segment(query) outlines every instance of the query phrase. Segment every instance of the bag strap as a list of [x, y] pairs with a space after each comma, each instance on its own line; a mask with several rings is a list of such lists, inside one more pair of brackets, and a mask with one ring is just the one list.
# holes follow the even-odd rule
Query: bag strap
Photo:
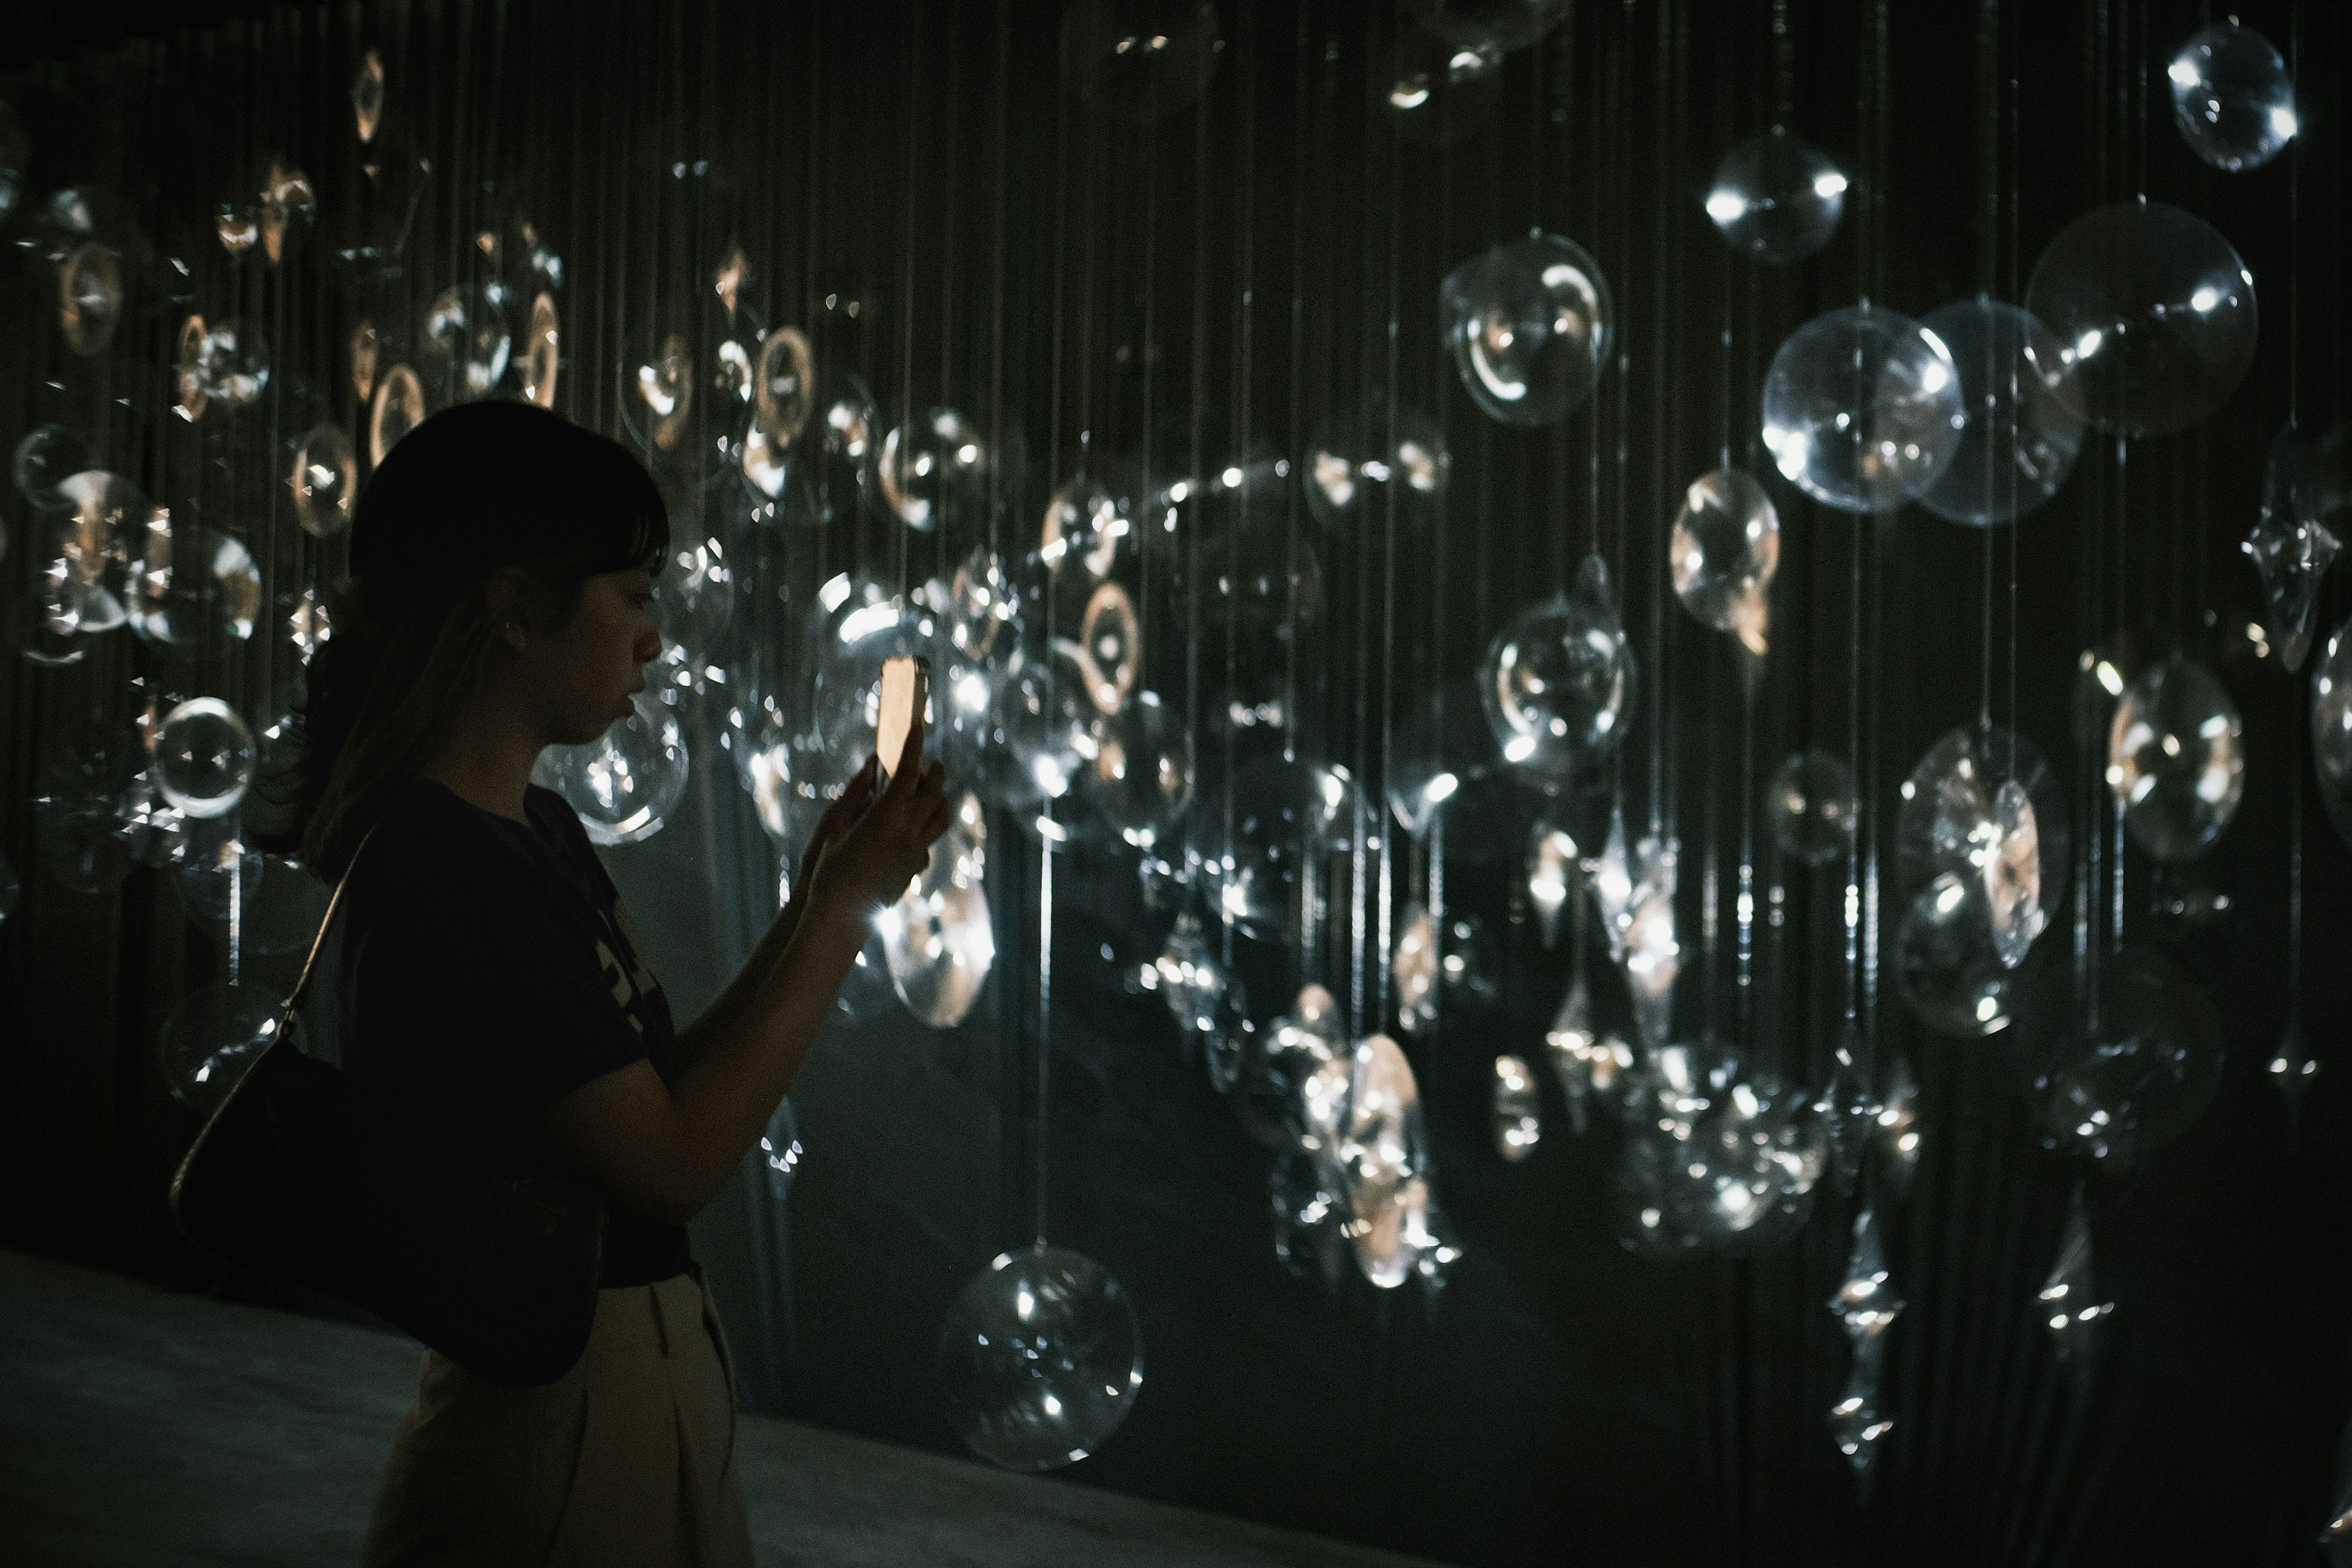
[[331, 894], [327, 910], [299, 976], [288, 997], [284, 1013], [289, 1016], [299, 1011], [319, 958], [323, 950], [357, 862], [380, 823], [371, 825], [360, 841]]

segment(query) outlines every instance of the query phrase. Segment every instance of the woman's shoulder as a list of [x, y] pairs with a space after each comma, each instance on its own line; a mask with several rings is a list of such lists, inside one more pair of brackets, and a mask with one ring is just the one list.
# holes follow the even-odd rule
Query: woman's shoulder
[[481, 912], [529, 888], [535, 879], [520, 847], [494, 817], [463, 801], [445, 785], [422, 777], [410, 781], [389, 800], [353, 861], [352, 895], [357, 902], [380, 904], [425, 898], [453, 913], [461, 908]]

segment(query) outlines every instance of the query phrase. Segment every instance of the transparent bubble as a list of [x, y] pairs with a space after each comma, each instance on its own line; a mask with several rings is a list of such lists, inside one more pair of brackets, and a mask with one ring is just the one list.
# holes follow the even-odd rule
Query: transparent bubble
[[307, 174], [279, 157], [269, 158], [258, 182], [256, 210], [264, 256], [272, 265], [282, 260], [288, 239], [315, 220], [318, 204], [315, 186]]
[[798, 1134], [796, 1111], [788, 1097], [780, 1101], [759, 1143], [771, 1198], [780, 1203], [788, 1199], [790, 1188], [805, 1152]]
[[1346, 1104], [1336, 1123], [1335, 1162], [1345, 1179], [1348, 1211], [1341, 1229], [1353, 1248], [1360, 1269], [1374, 1286], [1392, 1289], [1409, 1279], [1428, 1239], [1428, 1163], [1422, 1105], [1414, 1073], [1402, 1048], [1386, 1036], [1374, 1035], [1357, 1044], [1350, 1064]]
[[772, 498], [780, 496], [804, 446], [821, 444], [822, 438], [803, 444], [815, 407], [817, 383], [812, 349], [805, 335], [792, 327], [780, 327], [761, 339], [749, 366], [752, 402], [750, 422], [742, 438], [741, 469], [746, 480], [757, 493]]
[[2044, 1144], [2128, 1169], [2146, 1152], [2178, 1135], [2202, 1115], [2218, 1088], [2225, 1056], [2221, 1025], [2211, 1005], [2173, 965], [2153, 952], [2130, 947], [2102, 959], [2097, 983], [2095, 1024], [2074, 1031], [2056, 1046], [2034, 1082], [2036, 1115]]
[[1223, 963], [1218, 959], [1197, 917], [1189, 912], [1180, 915], [1156, 958], [1139, 973], [1140, 989], [1160, 994], [1180, 1031], [1188, 1037], [1213, 1032], [1230, 981]]
[[30, 142], [19, 114], [4, 100], [0, 100], [0, 225], [5, 225], [23, 200], [25, 175], [31, 158]]
[[1863, 305], [1832, 310], [1801, 326], [1776, 351], [1762, 392], [1762, 439], [1782, 476], [1827, 506], [1859, 513], [1892, 510], [1934, 486], [1958, 452], [1968, 416], [1957, 368], [1942, 342], [1914, 320]]
[[1490, 39], [1461, 40], [1445, 38], [1421, 27], [1402, 29], [1390, 56], [1387, 68], [1376, 84], [1376, 98], [1400, 136], [1428, 146], [1446, 147], [1492, 124], [1497, 113], [1503, 77], [1503, 49]]
[[1682, 508], [1675, 518], [1668, 547], [1675, 591], [1685, 608], [1703, 624], [1735, 634], [1748, 651], [1759, 657], [1767, 651], [1769, 629], [1769, 587], [1778, 565], [1780, 527], [1776, 510], [1760, 483], [1739, 469], [1726, 468], [1703, 475], [1687, 486]]
[[520, 390], [525, 399], [541, 407], [553, 409], [558, 379], [562, 366], [562, 332], [560, 316], [551, 295], [542, 291], [534, 296], [516, 361], [520, 366]]
[[23, 243], [53, 268], [61, 334], [69, 352], [88, 358], [104, 353], [124, 310], [124, 271], [136, 275], [148, 265], [153, 255], [128, 205], [111, 192], [96, 185], [79, 185], [55, 191], [39, 209], [33, 234]]
[[426, 310], [422, 338], [428, 363], [447, 379], [449, 401], [483, 398], [506, 376], [514, 343], [508, 316], [512, 296], [505, 284], [493, 277], [469, 286], [454, 286], [440, 292]]
[[968, 1447], [982, 1458], [1009, 1470], [1043, 1471], [1076, 1462], [1100, 1447], [1125, 1419], [1143, 1384], [1143, 1364], [1138, 1314], [1116, 1279], [1099, 1265], [1078, 1254], [1042, 1244], [999, 1257], [965, 1287], [941, 1326], [939, 1357], [941, 1399], [950, 1425]]
[[[162, 1061], [165, 1085], [175, 1098], [200, 1115], [209, 1116], [221, 1104], [258, 1058], [279, 1037], [286, 999], [263, 984], [245, 983], [207, 986], [184, 995], [165, 1018], [161, 1030]], [[293, 1049], [303, 1047], [299, 1015], [284, 1016], [284, 1037]]]
[[1305, 914], [1299, 905], [1302, 878], [1352, 843], [1360, 807], [1355, 784], [1344, 770], [1268, 756], [1248, 763], [1234, 775], [1231, 788], [1232, 840], [1204, 868], [1216, 886], [1218, 912], [1244, 934], [1269, 941], [1285, 941]]
[[1919, 496], [1923, 506], [1948, 521], [1976, 526], [2007, 524], [2033, 510], [2055, 494], [2074, 467], [2083, 438], [2083, 421], [2068, 405], [2057, 383], [2066, 375], [2054, 337], [2040, 322], [2012, 306], [1982, 298], [1944, 305], [1921, 323], [1945, 343], [1957, 367], [1969, 421], [1957, 454], [1940, 478]]
[[1411, 10], [1414, 21], [1435, 36], [1464, 46], [1489, 43], [1505, 51], [1524, 48], [1542, 39], [1573, 11], [1572, 0], [1412, 0]]
[[1689, 1240], [1702, 1248], [1738, 1256], [1753, 1255], [1787, 1243], [1810, 1217], [1812, 1191], [1828, 1166], [1827, 1131], [1811, 1113], [1807, 1096], [1769, 1076], [1743, 1072], [1728, 1087], [1711, 1095], [1706, 1108], [1690, 1119], [1688, 1138], [1678, 1141], [1675, 1159], [1664, 1166], [1660, 1194], [1673, 1222]]
[[1405, 910], [1391, 958], [1391, 973], [1396, 988], [1399, 1027], [1405, 1033], [1423, 1033], [1435, 1027], [1443, 1013], [1492, 1004], [1497, 993], [1500, 964], [1496, 946], [1481, 921], [1469, 913], [1449, 913], [1441, 918], [1417, 904]]
[[324, 921], [331, 890], [293, 858], [254, 850], [234, 836], [191, 837], [184, 845], [176, 874], [182, 896], [192, 914], [216, 926], [227, 926], [234, 913], [241, 951], [247, 955], [269, 956], [308, 951]]
[[64, 668], [82, 661], [92, 644], [78, 635], [85, 593], [69, 563], [60, 555], [39, 569], [21, 597], [14, 624], [14, 644], [27, 662], [39, 668]]
[[1736, 252], [1780, 265], [1802, 259], [1824, 248], [1838, 229], [1849, 180], [1825, 154], [1805, 141], [1777, 127], [1734, 146], [1720, 163], [1704, 199], [1704, 208]]
[[1276, 1258], [1291, 1274], [1336, 1280], [1340, 1262], [1339, 1216], [1344, 1211], [1343, 1181], [1328, 1163], [1294, 1149], [1279, 1152], [1269, 1169], [1268, 1197]]
[[2300, 431], [2290, 422], [2275, 437], [2266, 470], [2261, 512], [2242, 546], [2253, 562], [2263, 586], [2272, 637], [2275, 639], [2282, 662], [2290, 673], [2299, 671], [2308, 655], [2319, 588], [2341, 545], [2323, 520], [2326, 510], [2312, 453]]
[[380, 467], [391, 447], [424, 420], [428, 413], [422, 384], [415, 371], [404, 363], [387, 366], [377, 382], [370, 419], [370, 453], [372, 465]]
[[1098, 759], [1097, 715], [1075, 673], [1060, 659], [1034, 658], [1017, 649], [993, 681], [990, 694], [988, 785], [992, 799], [1017, 812], [1051, 844], [1066, 843], [1073, 834], [1105, 820], [1097, 812], [1054, 811], [1053, 805], [1070, 794], [1080, 774]]
[[69, 889], [86, 894], [104, 894], [120, 885], [131, 870], [135, 859], [121, 830], [120, 805], [113, 801], [83, 801], [46, 794], [36, 799], [36, 837], [38, 853], [54, 876]]
[[1506, 1162], [1517, 1163], [1532, 1152], [1541, 1137], [1541, 1097], [1534, 1073], [1523, 1058], [1508, 1054], [1497, 1057], [1494, 1064], [1492, 1128], [1496, 1152]]
[[1423, 838], [1467, 779], [1494, 765], [1494, 743], [1475, 689], [1466, 682], [1453, 682], [1431, 697], [1402, 704], [1391, 721], [1385, 775], [1387, 801], [1399, 824], [1416, 839]]
[[633, 712], [593, 742], [549, 747], [534, 768], [533, 780], [558, 792], [575, 809], [591, 840], [604, 846], [639, 842], [659, 831], [682, 795], [688, 774], [688, 755], [677, 709], [662, 700], [658, 689], [651, 688], [633, 695]]
[[2243, 172], [2267, 164], [2300, 130], [2294, 80], [2277, 49], [2260, 34], [2231, 18], [2203, 28], [2190, 38], [2168, 67], [2175, 121], [2192, 151], [2206, 163], [2227, 172]]
[[294, 442], [288, 481], [299, 526], [314, 538], [331, 538], [346, 530], [352, 520], [358, 481], [357, 454], [350, 437], [339, 425], [321, 422]]
[[2141, 847], [2158, 861], [2179, 863], [2197, 858], [2217, 839], [2233, 817], [2243, 794], [2245, 763], [2240, 712], [2218, 679], [2198, 662], [2177, 656], [2149, 667], [2133, 680], [2118, 704], [2110, 731], [2106, 781], [2124, 807], [2126, 826]]
[[168, 514], [159, 510], [151, 516], [139, 543], [142, 552], [128, 570], [130, 626], [148, 644], [189, 651], [217, 648], [226, 642], [249, 640], [261, 611], [261, 573], [244, 544], [234, 536], [187, 524], [173, 525]]
[[1334, 412], [1318, 426], [1303, 468], [1302, 480], [1310, 510], [1327, 525], [1388, 527], [1391, 513], [1400, 531], [1408, 533], [1425, 531], [1450, 477], [1451, 456], [1441, 431], [1430, 419], [1375, 391], [1350, 407]]
[[1192, 736], [1179, 716], [1164, 706], [1158, 693], [1146, 692], [1102, 726], [1091, 766], [1082, 774], [1086, 793], [1111, 827], [1126, 843], [1149, 851], [1172, 831], [1192, 797], [1193, 753]]
[[39, 426], [23, 437], [14, 452], [13, 475], [17, 492], [37, 511], [66, 510], [76, 503], [63, 487], [73, 475], [96, 469], [98, 465], [87, 440], [68, 426], [54, 423]]
[[886, 506], [911, 530], [927, 532], [985, 519], [995, 456], [980, 427], [953, 408], [936, 407], [910, 426], [892, 429], [883, 439], [877, 470], [881, 497]]
[[1060, 45], [1060, 66], [1064, 85], [1084, 103], [1132, 124], [1144, 124], [1181, 111], [1200, 100], [1214, 71], [1221, 45], [1217, 11], [1207, 0], [1072, 0], [1064, 14]]
[[961, 1022], [978, 1000], [996, 955], [984, 882], [986, 827], [978, 796], [966, 794], [957, 806], [947, 833], [933, 846], [929, 865], [896, 903], [876, 917], [892, 981], [910, 1014], [929, 1026], [947, 1029]]
[[[1896, 832], [1899, 872], [1906, 897], [1917, 897], [1948, 872], [1974, 900], [1954, 903], [1958, 894], [1939, 893], [1933, 915], [1922, 915], [1921, 935], [1949, 931], [1956, 921], [1982, 918], [1985, 946], [1999, 963], [2001, 950], [2021, 953], [2063, 904], [2070, 835], [2063, 785], [2032, 741], [2001, 727], [1979, 722], [1952, 730], [1929, 750], [1901, 787]], [[1992, 922], [1998, 914], [2002, 925], [1998, 951]]]
[[130, 553], [142, 543], [152, 527], [169, 527], [168, 515], [120, 476], [94, 470], [68, 477], [58, 487], [66, 499], [68, 513], [58, 527], [53, 558], [66, 566], [59, 581], [68, 592], [58, 596], [58, 610], [71, 612], [76, 630], [87, 634], [103, 633], [123, 625], [129, 617], [127, 568]]
[[1853, 772], [1844, 762], [1815, 749], [1790, 755], [1766, 784], [1765, 805], [1776, 842], [1785, 854], [1810, 866], [1822, 866], [1845, 858], [1854, 839], [1858, 805]]
[[[716, 653], [735, 616], [738, 596], [736, 575], [725, 539], [737, 531], [725, 515], [702, 514], [702, 521], [717, 524], [717, 532], [693, 538], [692, 525], [683, 509], [672, 511], [674, 531], [669, 554], [653, 583], [664, 647], [682, 653], [681, 668], [673, 680], [694, 686]], [[727, 495], [740, 495], [730, 487]]]
[[1605, 563], [1596, 553], [1580, 567], [1576, 590], [1521, 611], [1496, 634], [1486, 652], [1481, 692], [1487, 721], [1504, 759], [1541, 787], [1560, 787], [1601, 760], [1619, 741], [1633, 699], [1634, 669]]
[[268, 342], [253, 324], [232, 319], [210, 325], [197, 346], [195, 370], [203, 384], [205, 404], [234, 410], [251, 405], [268, 389], [273, 371], [273, 359]]
[[698, 380], [691, 339], [686, 332], [675, 331], [643, 332], [625, 357], [622, 368], [620, 400], [625, 424], [640, 442], [656, 454], [677, 451], [686, 444]]
[[1960, 1038], [1982, 1037], [2006, 1028], [2013, 1018], [2015, 972], [1994, 942], [1990, 895], [1981, 880], [1948, 871], [1940, 874], [1911, 900], [1899, 923], [1893, 950], [1900, 992], [1922, 1024], [1939, 1034]]
[[2131, 437], [2171, 433], [2206, 417], [2235, 390], [2252, 363], [2257, 338], [2257, 297], [2251, 273], [2225, 237], [2203, 219], [2165, 204], [2137, 200], [2098, 208], [2063, 229], [2035, 264], [2025, 304], [2057, 341], [2056, 394], [2074, 414]]
[[1503, 423], [1533, 426], [1555, 422], [1586, 402], [1608, 363], [1615, 338], [1613, 302], [1599, 267], [1583, 249], [1565, 238], [1540, 231], [1495, 247], [1453, 271], [1440, 288], [1440, 310], [1444, 333], [1464, 385], [1485, 413]]
[[244, 797], [255, 773], [257, 758], [256, 741], [245, 721], [228, 704], [215, 698], [197, 698], [173, 708], [157, 732], [154, 752], [154, 779], [159, 791], [170, 804], [190, 818], [216, 817], [235, 809]]
[[[828, 369], [818, 373], [812, 405], [813, 428], [803, 431], [790, 447], [779, 449], [766, 437], [745, 441], [745, 477], [758, 493], [773, 498], [783, 496], [792, 473], [804, 475], [812, 504], [805, 512], [809, 522], [822, 523], [857, 515], [867, 494], [882, 442], [879, 419], [873, 395], [863, 381], [846, 370]], [[754, 437], [762, 429], [755, 419]]]

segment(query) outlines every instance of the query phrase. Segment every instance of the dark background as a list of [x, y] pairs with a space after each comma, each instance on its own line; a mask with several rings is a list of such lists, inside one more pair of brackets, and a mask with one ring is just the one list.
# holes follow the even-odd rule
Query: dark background
[[[2263, 1069], [2287, 1017], [2286, 870], [2304, 692], [2242, 635], [2262, 601], [2239, 548], [2288, 398], [2290, 319], [2305, 426], [2343, 421], [2343, 26], [2332, 6], [2304, 7], [2302, 146], [2263, 171], [2231, 177], [2197, 164], [2170, 125], [2162, 67], [2205, 11], [2159, 0], [1999, 7], [1991, 57], [2016, 110], [1992, 187], [2014, 204], [2014, 235], [1984, 243], [1978, 7], [1917, 5], [1790, 5], [1789, 119], [1857, 179], [1838, 239], [1794, 268], [1731, 263], [1696, 200], [1721, 149], [1771, 121], [1777, 90], [1769, 6], [1587, 3], [1542, 47], [1510, 57], [1494, 123], [1444, 152], [1393, 139], [1374, 103], [1398, 11], [1332, 3], [1220, 7], [1225, 45], [1203, 105], [1138, 131], [1060, 89], [1055, 5], [604, 4], [16, 8], [0, 88], [34, 132], [33, 195], [84, 180], [121, 189], [168, 253], [257, 152], [286, 146], [320, 184], [320, 250], [365, 222], [344, 89], [365, 43], [387, 55], [387, 143], [435, 157], [412, 292], [465, 274], [465, 221], [486, 177], [520, 193], [567, 259], [565, 412], [610, 429], [613, 347], [658, 294], [742, 243], [764, 319], [808, 328], [822, 363], [861, 368], [890, 418], [946, 402], [1027, 450], [986, 513], [906, 548], [870, 519], [843, 521], [773, 564], [786, 597], [845, 564], [920, 578], [982, 539], [1016, 548], [1079, 449], [1193, 472], [1256, 438], [1297, 458], [1323, 416], [1388, 384], [1447, 427], [1454, 487], [1425, 532], [1320, 534], [1294, 496], [1277, 524], [1321, 550], [1327, 614], [1297, 644], [1301, 749], [1378, 780], [1389, 716], [1474, 673], [1492, 630], [1600, 547], [1616, 568], [1646, 691], [1626, 751], [1630, 816], [1655, 777], [1684, 842], [1682, 1029], [1740, 1033], [1727, 957], [1701, 937], [1709, 849], [1727, 878], [1739, 848], [1740, 711], [1732, 657], [1663, 596], [1663, 536], [1681, 486], [1717, 458], [1728, 299], [1733, 453], [1757, 472], [1755, 386], [1788, 331], [1860, 293], [1915, 315], [1983, 288], [2014, 300], [2046, 240], [2077, 213], [2139, 189], [2212, 220], [2257, 278], [2263, 336], [2252, 372], [2211, 420], [2116, 455], [2094, 444], [2055, 502], [1991, 541], [1912, 510], [1858, 522], [1769, 479], [1784, 524], [1774, 652], [1757, 705], [1757, 770], [1809, 742], [1843, 753], [1858, 708], [1874, 828], [1890, 846], [1895, 786], [1938, 736], [1976, 711], [1984, 574], [1994, 584], [1995, 703], [2070, 779], [2079, 842], [2099, 766], [2077, 720], [2077, 654], [2118, 629], [2210, 662], [2246, 718], [2246, 803], [2198, 875], [2234, 903], [2221, 925], [2181, 934], [2147, 917], [2152, 867], [2126, 859], [2127, 934], [2189, 969], [2220, 1010], [2229, 1057], [2212, 1109], [2131, 1182], [2094, 1182], [2098, 1289], [2118, 1304], [2086, 1385], [2055, 1367], [2033, 1308], [2078, 1172], [2038, 1148], [2020, 1088], [2054, 1028], [2039, 1014], [1991, 1043], [1926, 1036], [1886, 985], [1874, 1032], [1882, 1077], [1903, 1052], [1924, 1086], [1925, 1159], [1891, 1232], [1899, 1321], [1879, 1405], [1895, 1422], [1863, 1502], [1822, 1423], [1846, 1364], [1826, 1300], [1843, 1268], [1852, 1207], [1830, 1197], [1793, 1247], [1763, 1259], [1655, 1264], [1620, 1250], [1601, 1212], [1612, 1138], [1569, 1138], [1557, 1098], [1534, 1156], [1504, 1165], [1486, 1129], [1493, 1054], [1535, 1055], [1567, 975], [1509, 887], [1534, 803], [1502, 785], [1467, 790], [1446, 826], [1448, 901], [1483, 917], [1505, 952], [1501, 1000], [1414, 1042], [1443, 1200], [1466, 1253], [1439, 1295], [1292, 1278], [1271, 1253], [1263, 1153], [1185, 1054], [1163, 1004], [1122, 984], [1164, 933], [1134, 894], [1132, 859], [1082, 847], [1055, 864], [1047, 1234], [1109, 1266], [1141, 1311], [1148, 1385], [1126, 1427], [1070, 1478], [1471, 1563], [2310, 1563], [2347, 1405], [2346, 847], [2307, 810], [2302, 1016], [2320, 1071], [2293, 1130]], [[942, 1035], [895, 1016], [828, 1034], [794, 1094], [809, 1153], [785, 1215], [747, 1180], [698, 1225], [760, 1405], [900, 1440], [953, 1447], [930, 1384], [937, 1325], [967, 1277], [1028, 1231], [1038, 931], [1036, 847], [1004, 817], [991, 840], [999, 975], [975, 1017]], [[0, 1241], [227, 1295], [282, 1300], [265, 1282], [223, 1278], [170, 1232], [163, 1184], [194, 1126], [155, 1074], [154, 1027], [183, 989], [218, 976], [221, 945], [156, 872], [135, 871], [118, 900], [71, 895], [42, 868], [28, 802], [41, 749], [148, 657], [121, 639], [73, 671], [0, 673], [0, 845], [26, 884], [0, 946], [11, 1005], [0, 1027]], [[1586, 246], [1611, 279], [1630, 363], [1558, 430], [1505, 430], [1476, 413], [1435, 344], [1435, 283], [1460, 260], [1538, 222]], [[173, 320], [147, 295], [101, 368], [60, 356], [38, 268], [12, 258], [0, 277], [0, 439], [59, 416], [96, 426], [109, 461], [167, 500], [229, 515], [273, 574], [339, 568], [250, 478], [185, 464], [159, 429]], [[697, 783], [667, 830], [609, 856], [683, 1015], [713, 992], [771, 908], [774, 862], [698, 710]], [[1780, 867], [1766, 848], [1759, 876], [1787, 880], [1788, 936], [1762, 952], [1753, 1046], [1819, 1082], [1837, 1018], [1836, 875]], [[346, 301], [315, 254], [270, 286], [280, 359], [331, 385]], [[1344, 993], [1362, 948], [1347, 920], [1315, 954], [1241, 951], [1258, 1016], [1277, 1014], [1303, 968]], [[1152, 685], [1183, 690], [1193, 649], [1176, 635], [1148, 644]], [[1227, 765], [1212, 700], [1198, 727], [1207, 801]], [[1170, 548], [1152, 612], [1181, 613], [1192, 583]], [[1846, 663], [1854, 552], [1863, 564], [1861, 681]], [[2239, 12], [2284, 48], [2294, 18], [2274, 3]], [[2036, 952], [2042, 984], [2064, 991], [2063, 928]], [[2322, 636], [2347, 612], [2340, 578], [2322, 599]], [[5, 557], [13, 617], [28, 560]]]

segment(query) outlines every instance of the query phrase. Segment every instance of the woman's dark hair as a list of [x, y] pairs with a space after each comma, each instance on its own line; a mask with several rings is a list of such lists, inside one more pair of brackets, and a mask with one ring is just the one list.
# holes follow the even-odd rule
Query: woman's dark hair
[[329, 635], [310, 660], [298, 754], [264, 793], [279, 819], [254, 836], [265, 847], [299, 854], [314, 873], [331, 883], [346, 869], [360, 838], [397, 791], [413, 779], [478, 689], [499, 617], [488, 603], [487, 581], [499, 567], [520, 566], [548, 592], [558, 633], [578, 610], [584, 580], [608, 572], [658, 568], [668, 549], [668, 519], [659, 491], [641, 463], [620, 445], [529, 403], [485, 402], [457, 405], [425, 419], [388, 452], [359, 498], [352, 536], [351, 575], [328, 604]]

